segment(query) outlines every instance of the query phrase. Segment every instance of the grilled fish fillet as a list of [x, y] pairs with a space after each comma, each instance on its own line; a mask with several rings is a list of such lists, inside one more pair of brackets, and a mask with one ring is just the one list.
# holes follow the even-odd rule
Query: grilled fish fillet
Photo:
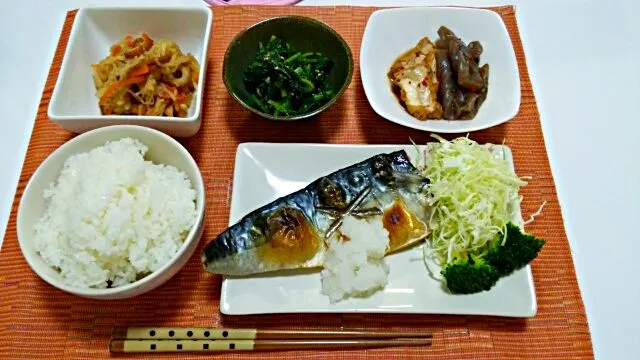
[[278, 199], [250, 213], [216, 237], [204, 249], [201, 259], [206, 270], [212, 273], [227, 275], [246, 275], [281, 270], [318, 267], [323, 265], [326, 249], [325, 240], [334, 231], [338, 231], [341, 219], [346, 214], [382, 221], [385, 228], [389, 233], [390, 243], [387, 253], [394, 252], [424, 239], [430, 233], [426, 224], [427, 213], [423, 204], [422, 190], [429, 181], [420, 175], [403, 150], [391, 153], [378, 155], [318, 179], [303, 189]]

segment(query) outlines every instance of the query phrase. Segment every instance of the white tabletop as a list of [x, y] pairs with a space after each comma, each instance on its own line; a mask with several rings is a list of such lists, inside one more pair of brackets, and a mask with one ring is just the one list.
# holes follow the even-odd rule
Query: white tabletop
[[[640, 232], [635, 229], [640, 220], [640, 160], [636, 159], [640, 151], [635, 143], [640, 124], [637, 106], [640, 102], [640, 67], [635, 61], [640, 58], [640, 1], [547, 0], [477, 1], [362, 0], [350, 1], [306, 0], [305, 5], [467, 5], [480, 6], [510, 3], [517, 5], [517, 17], [531, 77], [541, 116], [543, 131], [590, 326], [595, 354], [598, 359], [636, 359], [635, 350], [640, 344], [640, 333], [636, 329], [640, 316], [640, 286], [634, 279], [640, 271]], [[3, 1], [0, 7], [0, 30], [4, 35], [1, 40], [0, 65], [2, 72], [0, 104], [3, 113], [0, 128], [0, 242], [3, 237], [15, 190], [40, 98], [66, 11], [86, 5], [110, 5], [135, 4], [132, 0], [67, 0], [45, 1], [23, 0], [19, 1]], [[137, 0], [136, 5], [192, 4], [205, 6], [200, 0]]]

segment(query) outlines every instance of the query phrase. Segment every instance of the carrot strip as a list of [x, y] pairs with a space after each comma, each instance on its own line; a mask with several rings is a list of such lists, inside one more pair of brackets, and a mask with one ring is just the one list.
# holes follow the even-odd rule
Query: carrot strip
[[131, 70], [131, 72], [129, 74], [130, 77], [133, 77], [140, 76], [148, 74], [151, 70], [149, 66], [146, 64], [144, 63], [139, 66], [138, 66]]
[[199, 74], [198, 72], [194, 72], [192, 76], [192, 81], [195, 87], [196, 83], [197, 85]]
[[122, 47], [120, 45], [116, 44], [112, 46], [111, 51], [112, 56], [116, 56], [122, 53]]
[[145, 77], [143, 75], [138, 77], [134, 77], [123, 80], [113, 84], [109, 87], [101, 97], [99, 101], [99, 105], [105, 105], [111, 96], [119, 90], [125, 87], [138, 83], [145, 81]]
[[127, 45], [127, 46], [132, 47], [133, 41], [133, 37], [130, 35], [126, 35], [124, 39]]
[[143, 43], [143, 47], [145, 50], [149, 50], [153, 45], [154, 43], [147, 33], [143, 32], [142, 35], [141, 35], [144, 42]]
[[187, 97], [187, 96], [182, 93], [178, 93], [180, 94], [177, 94], [174, 100], [174, 103], [178, 105], [186, 101]]

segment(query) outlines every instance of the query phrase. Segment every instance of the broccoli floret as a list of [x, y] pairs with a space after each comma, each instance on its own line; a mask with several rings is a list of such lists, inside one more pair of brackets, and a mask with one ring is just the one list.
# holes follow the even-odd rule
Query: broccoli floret
[[496, 245], [490, 249], [485, 257], [486, 262], [495, 268], [502, 277], [510, 274], [514, 271], [526, 265], [536, 258], [538, 254], [545, 242], [544, 240], [538, 239], [532, 235], [523, 233], [518, 226], [512, 223], [508, 223], [506, 241], [503, 246], [499, 240]]
[[442, 273], [446, 281], [447, 286], [451, 292], [459, 294], [470, 294], [488, 290], [497, 282], [500, 276], [496, 269], [489, 265], [481, 258], [473, 255], [466, 260], [460, 260], [454, 261], [446, 265]]
[[502, 246], [502, 233], [494, 245], [486, 251], [477, 255], [471, 255], [465, 260], [455, 260], [447, 264], [441, 272], [445, 279], [447, 286], [451, 292], [459, 294], [469, 294], [489, 290], [503, 276], [509, 275], [514, 271], [523, 267], [536, 258], [545, 241], [537, 238], [530, 234], [523, 233], [518, 226], [512, 223], [507, 223], [506, 243]]

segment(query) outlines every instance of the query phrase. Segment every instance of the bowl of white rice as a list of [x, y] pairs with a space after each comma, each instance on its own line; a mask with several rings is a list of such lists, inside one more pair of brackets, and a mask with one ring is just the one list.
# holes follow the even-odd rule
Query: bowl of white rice
[[177, 273], [189, 259], [198, 245], [202, 233], [205, 204], [205, 191], [202, 176], [194, 159], [180, 143], [162, 132], [141, 126], [120, 125], [100, 128], [77, 136], [60, 147], [45, 159], [30, 179], [20, 201], [17, 217], [17, 231], [20, 248], [32, 270], [45, 281], [58, 289], [84, 297], [99, 299], [121, 299], [136, 296], [158, 287]]

